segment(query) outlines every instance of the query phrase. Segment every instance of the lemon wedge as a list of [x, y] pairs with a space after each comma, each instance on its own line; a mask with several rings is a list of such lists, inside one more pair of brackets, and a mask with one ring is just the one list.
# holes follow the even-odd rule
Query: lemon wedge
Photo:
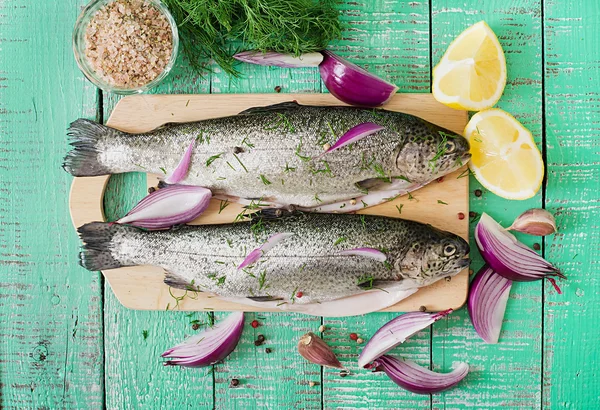
[[472, 155], [469, 166], [474, 175], [483, 186], [500, 197], [508, 199], [522, 200], [533, 197], [537, 192], [542, 184], [544, 173], [544, 162], [530, 132], [518, 121], [511, 115], [500, 109], [489, 109], [475, 114], [466, 126], [464, 135], [470, 142]]
[[453, 108], [466, 110], [477, 111], [490, 108], [495, 105], [500, 98], [506, 85], [506, 63], [503, 50], [495, 34], [485, 21], [481, 21], [464, 30], [449, 46], [438, 65], [433, 69], [433, 81], [432, 90], [434, 98], [438, 101]]

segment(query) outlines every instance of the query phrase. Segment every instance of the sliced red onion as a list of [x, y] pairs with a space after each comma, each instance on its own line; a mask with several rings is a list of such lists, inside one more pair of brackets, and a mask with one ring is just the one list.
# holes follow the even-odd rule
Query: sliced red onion
[[130, 225], [148, 229], [165, 229], [179, 224], [183, 224], [191, 221], [198, 217], [208, 206], [212, 195], [210, 190], [202, 187], [179, 185], [172, 185], [160, 189], [153, 192], [144, 198], [125, 216], [115, 223]]
[[387, 82], [339, 56], [329, 51], [323, 51], [324, 59], [319, 67], [322, 80], [329, 91], [338, 99], [348, 104], [353, 105], [372, 107], [377, 107], [386, 104], [394, 95], [398, 89], [394, 84]]
[[434, 372], [415, 363], [409, 360], [399, 360], [388, 355], [384, 355], [376, 360], [373, 365], [367, 366], [375, 371], [383, 370], [388, 376], [393, 381], [401, 387], [414, 393], [421, 394], [429, 394], [436, 393], [452, 388], [468, 375], [469, 366], [462, 361], [452, 372], [443, 374]]
[[176, 184], [183, 180], [187, 174], [191, 161], [191, 157], [195, 143], [195, 138], [188, 147], [179, 163], [172, 173], [167, 176], [164, 180], [165, 183], [170, 184]]
[[507, 303], [512, 284], [512, 281], [496, 273], [485, 264], [479, 271], [471, 283], [469, 292], [467, 308], [472, 322], [476, 332], [486, 343], [493, 344], [498, 342]]
[[284, 240], [295, 234], [291, 233], [278, 233], [271, 236], [264, 244], [250, 252], [238, 267], [238, 270], [246, 267], [253, 264], [261, 258], [263, 254], [271, 249]]
[[384, 129], [385, 127], [370, 122], [359, 124], [353, 127], [349, 130], [341, 137], [328, 149], [322, 154], [319, 157], [336, 150], [345, 146], [353, 143], [363, 138], [373, 134]]
[[408, 338], [449, 314], [454, 310], [451, 309], [436, 313], [414, 312], [401, 315], [387, 323], [378, 330], [369, 341], [360, 354], [358, 360], [358, 365], [362, 368], [407, 340]]
[[161, 356], [172, 359], [164, 362], [164, 366], [173, 365], [178, 365], [188, 367], [202, 367], [211, 365], [220, 362], [230, 354], [236, 347], [240, 339], [243, 330], [244, 320], [244, 312], [233, 312], [226, 319], [219, 323], [215, 324], [212, 328], [208, 328], [196, 335], [189, 338], [182, 343], [165, 351]]
[[341, 255], [358, 256], [365, 257], [376, 260], [380, 262], [386, 262], [387, 257], [384, 253], [377, 249], [373, 248], [366, 247], [357, 248], [345, 250], [338, 253]]
[[265, 66], [274, 66], [286, 68], [317, 67], [320, 65], [324, 58], [322, 54], [317, 52], [307, 53], [297, 56], [274, 52], [263, 52], [251, 50], [235, 54], [233, 57], [238, 60], [243, 62]]
[[475, 240], [482, 256], [492, 270], [508, 279], [515, 281], [532, 281], [555, 276], [565, 279], [567, 278], [555, 267], [532, 250], [520, 242], [509, 232], [503, 228], [487, 214], [483, 213], [475, 230]]

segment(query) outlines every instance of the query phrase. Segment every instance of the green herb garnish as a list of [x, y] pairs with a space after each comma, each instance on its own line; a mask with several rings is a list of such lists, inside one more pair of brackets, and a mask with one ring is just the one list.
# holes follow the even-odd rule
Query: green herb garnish
[[143, 339], [145, 340], [147, 339], [149, 334], [148, 330], [143, 330], [142, 333]]
[[341, 237], [339, 238], [335, 241], [334, 246], [336, 246], [343, 242], [344, 242], [348, 239], [345, 237]]
[[227, 200], [222, 200], [220, 201], [219, 210], [218, 214], [219, 214], [230, 204], [228, 200], [226, 199]]
[[233, 153], [233, 155], [235, 158], [239, 163], [245, 171], [247, 173], [248, 173], [248, 169], [246, 167], [243, 163], [235, 153]]
[[285, 166], [284, 172], [287, 172], [285, 173], [296, 171], [296, 168], [294, 167], [289, 167], [288, 163], [286, 163], [286, 168]]
[[249, 147], [249, 148], [253, 148], [255, 147], [254, 144], [253, 144], [249, 141], [247, 137], [244, 137], [244, 138], [241, 143], [243, 145], [245, 145]]
[[205, 144], [203, 143], [210, 144], [210, 136], [204, 136], [204, 133], [201, 131], [196, 138], [196, 142], [198, 142], [201, 144]]
[[215, 160], [220, 158], [224, 153], [219, 153], [219, 154], [209, 157], [207, 161], [206, 160], [206, 165], [207, 167], [211, 165]]
[[399, 204], [401, 205], [396, 205], [396, 209], [397, 209], [399, 214], [401, 214], [403, 206], [405, 205], [403, 204]]
[[363, 204], [363, 208], [365, 208], [369, 206], [365, 201], [361, 200], [362, 204]]
[[390, 183], [391, 183], [391, 179], [390, 177], [386, 175], [385, 170], [384, 170], [382, 165], [378, 163], [374, 163], [376, 164], [373, 164], [373, 169], [377, 174], [379, 179], [385, 182]]
[[166, 176], [167, 172], [164, 167], [160, 167], [159, 169], [160, 169]]
[[261, 180], [264, 185], [271, 185], [271, 183], [265, 176], [261, 174], [260, 177]]
[[449, 204], [443, 201], [438, 199], [437, 202], [439, 204], [447, 205]]

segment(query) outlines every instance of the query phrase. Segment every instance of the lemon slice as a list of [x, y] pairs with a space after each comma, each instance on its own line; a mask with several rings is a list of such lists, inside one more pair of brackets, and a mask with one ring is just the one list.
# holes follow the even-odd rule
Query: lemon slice
[[464, 134], [471, 144], [471, 158], [469, 166], [474, 175], [483, 186], [500, 197], [521, 200], [533, 197], [541, 186], [544, 174], [544, 165], [543, 160], [530, 132], [518, 121], [511, 115], [500, 109], [489, 109], [475, 114], [466, 126]]
[[456, 109], [476, 111], [490, 108], [495, 105], [501, 96], [506, 84], [506, 66], [505, 57], [501, 46], [495, 34], [485, 22], [481, 21], [463, 31], [449, 46], [438, 65], [433, 69], [433, 81], [432, 92], [437, 101]]

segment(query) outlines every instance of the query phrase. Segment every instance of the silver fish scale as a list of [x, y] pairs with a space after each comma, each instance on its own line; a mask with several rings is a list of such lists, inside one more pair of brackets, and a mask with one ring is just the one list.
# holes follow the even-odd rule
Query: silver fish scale
[[[307, 303], [331, 300], [364, 292], [357, 284], [369, 277], [377, 282], [398, 281], [409, 277], [399, 268], [406, 263], [426, 266], [425, 260], [406, 260], [415, 256], [411, 251], [417, 243], [422, 250], [431, 249], [437, 244], [453, 241], [459, 246], [464, 243], [462, 239], [422, 224], [396, 219], [372, 216], [315, 214], [304, 215], [264, 221], [265, 231], [256, 238], [248, 223], [194, 227], [184, 227], [178, 230], [148, 232], [137, 230], [125, 230], [114, 237], [111, 244], [113, 257], [124, 265], [138, 265], [149, 264], [163, 267], [184, 288], [189, 285], [227, 297], [272, 297], [286, 302]], [[242, 271], [237, 268], [248, 254], [273, 234], [284, 232], [294, 234], [268, 251], [256, 264]], [[368, 247], [384, 250], [388, 264], [364, 257], [339, 255], [340, 250]], [[423, 271], [421, 278], [412, 278], [409, 288], [423, 286], [442, 277], [457, 274], [458, 270], [450, 272], [430, 273]], [[454, 259], [462, 258], [468, 251], [468, 246], [455, 254]], [[301, 299], [292, 297], [298, 290], [304, 294]]]
[[[386, 176], [398, 176], [400, 171], [396, 165], [396, 157], [408, 140], [416, 141], [421, 151], [417, 154], [425, 162], [434, 156], [440, 140], [439, 130], [419, 118], [401, 113], [351, 108], [296, 106], [288, 109], [266, 109], [255, 113], [184, 124], [170, 124], [150, 133], [135, 135], [111, 133], [98, 142], [99, 162], [113, 173], [140, 171], [169, 174], [177, 165], [191, 141], [197, 138], [188, 175], [182, 183], [207, 187], [214, 193], [246, 198], [260, 198], [280, 204], [291, 204], [309, 207], [318, 205], [322, 202], [335, 202], [365, 194], [354, 185], [360, 181]], [[349, 129], [366, 121], [385, 126], [385, 129], [355, 143], [322, 156], [324, 143], [331, 145]], [[425, 172], [412, 175], [411, 183], [427, 183], [433, 178]]]

